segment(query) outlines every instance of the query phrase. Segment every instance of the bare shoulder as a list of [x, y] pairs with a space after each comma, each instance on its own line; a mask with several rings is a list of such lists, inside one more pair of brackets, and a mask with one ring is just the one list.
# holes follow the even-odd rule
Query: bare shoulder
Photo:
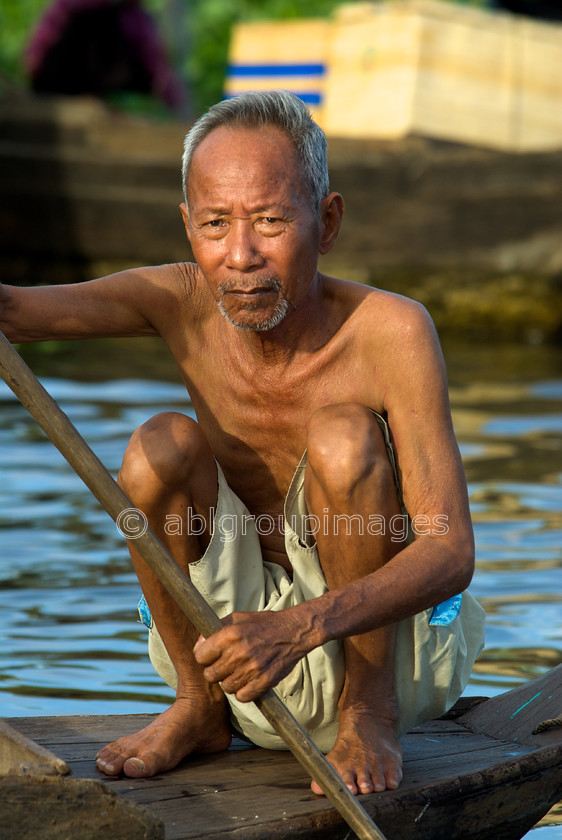
[[432, 319], [424, 306], [413, 299], [376, 288], [349, 283], [344, 285], [337, 283], [334, 287], [334, 296], [341, 295], [341, 300], [347, 301], [347, 319], [343, 325], [348, 341], [354, 345], [361, 360], [365, 381], [372, 383], [373, 393], [371, 405], [380, 407], [395, 418], [400, 414], [407, 413], [417, 404], [430, 400], [435, 407], [445, 410], [448, 402], [446, 369], [438, 337]]
[[196, 264], [182, 262], [151, 266], [147, 266], [130, 269], [112, 276], [111, 281], [116, 286], [122, 285], [123, 293], [138, 295], [138, 302], [155, 315], [166, 315], [170, 313], [176, 315], [180, 310], [184, 314], [192, 312], [201, 296], [201, 285]]
[[155, 281], [168, 289], [192, 307], [205, 297], [205, 288], [200, 270], [196, 263], [182, 262], [162, 265], [153, 268]]
[[374, 289], [373, 294], [366, 299], [365, 320], [371, 327], [369, 339], [371, 350], [384, 360], [384, 366], [390, 383], [394, 379], [393, 390], [400, 391], [405, 387], [412, 389], [422, 387], [423, 382], [426, 388], [430, 380], [434, 387], [438, 383], [443, 384], [446, 378], [445, 367], [440, 344], [432, 318], [426, 308], [418, 301], [396, 294]]
[[420, 342], [438, 343], [433, 322], [426, 308], [420, 303], [410, 298], [374, 287], [348, 281], [326, 278], [328, 292], [342, 307], [353, 330], [359, 333], [365, 333], [369, 340], [381, 346], [397, 344], [403, 347]]
[[193, 263], [170, 263], [153, 266], [146, 266], [128, 269], [112, 276], [117, 279], [122, 277], [125, 282], [136, 284], [139, 291], [146, 290], [152, 288], [156, 291], [162, 291], [167, 290], [174, 295], [189, 295], [196, 286], [197, 268]]
[[396, 293], [373, 287], [370, 287], [365, 297], [365, 315], [371, 319], [376, 318], [381, 328], [391, 336], [394, 331], [401, 331], [406, 327], [410, 330], [426, 329], [431, 327], [432, 322], [428, 312], [422, 304], [415, 300]]
[[373, 288], [372, 293], [366, 298], [365, 319], [371, 325], [371, 329], [375, 328], [371, 334], [375, 336], [378, 346], [387, 350], [390, 358], [395, 358], [397, 362], [411, 359], [412, 355], [435, 355], [441, 357], [440, 345], [432, 318], [426, 308], [419, 302], [407, 297]]

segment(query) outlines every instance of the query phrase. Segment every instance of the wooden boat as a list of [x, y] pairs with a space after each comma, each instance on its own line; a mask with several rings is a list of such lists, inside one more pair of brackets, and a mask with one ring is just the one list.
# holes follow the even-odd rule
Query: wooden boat
[[[134, 731], [153, 719], [151, 715], [14, 718], [0, 727], [0, 836], [5, 840], [92, 840], [105, 834], [118, 840], [192, 840], [207, 838], [254, 840], [297, 838], [335, 840], [354, 836], [327, 799], [311, 794], [306, 773], [289, 752], [264, 751], [237, 740], [228, 752], [189, 758], [173, 771], [150, 779], [106, 778], [97, 772], [93, 758], [99, 747], [130, 730]], [[562, 664], [540, 678], [493, 699], [474, 698], [461, 700], [447, 716], [414, 729], [403, 738], [405, 778], [399, 790], [362, 796], [361, 802], [388, 840], [512, 840], [522, 837], [562, 796]]]

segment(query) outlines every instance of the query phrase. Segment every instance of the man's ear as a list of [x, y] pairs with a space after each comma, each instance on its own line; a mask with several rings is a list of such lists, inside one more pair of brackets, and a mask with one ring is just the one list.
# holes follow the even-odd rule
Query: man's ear
[[323, 199], [320, 206], [322, 229], [319, 249], [319, 253], [323, 255], [329, 252], [333, 246], [336, 240], [340, 230], [344, 211], [344, 202], [342, 196], [338, 193], [334, 192]]
[[187, 235], [188, 241], [191, 241], [189, 226], [189, 211], [187, 206], [185, 203], [181, 203], [180, 208], [186, 233]]

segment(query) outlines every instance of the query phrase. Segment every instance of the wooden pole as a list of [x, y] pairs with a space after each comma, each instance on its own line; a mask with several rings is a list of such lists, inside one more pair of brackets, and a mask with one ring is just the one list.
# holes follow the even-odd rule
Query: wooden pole
[[[116, 522], [123, 511], [130, 511], [129, 517], [134, 515], [134, 506], [84, 440], [53, 398], [47, 392], [4, 335], [0, 331], [0, 373], [6, 383], [109, 514]], [[322, 788], [328, 798], [360, 840], [386, 840], [382, 834], [335, 770], [321, 753], [273, 690], [269, 690], [254, 702], [257, 707], [284, 740], [297, 759]], [[222, 628], [222, 623], [153, 531], [147, 527], [145, 532], [137, 538], [135, 544], [144, 560], [200, 633], [206, 638]], [[144, 529], [144, 521], [139, 513], [140, 530]]]

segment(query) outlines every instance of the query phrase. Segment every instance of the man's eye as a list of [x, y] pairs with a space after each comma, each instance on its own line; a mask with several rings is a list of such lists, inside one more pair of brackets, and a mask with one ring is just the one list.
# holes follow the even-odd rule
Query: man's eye
[[274, 228], [272, 227], [278, 228], [282, 226], [283, 221], [281, 218], [268, 216], [269, 217], [260, 217], [259, 223], [265, 227], [270, 228]]
[[205, 225], [212, 228], [217, 228], [222, 224], [222, 220], [220, 219], [215, 219], [208, 221]]

